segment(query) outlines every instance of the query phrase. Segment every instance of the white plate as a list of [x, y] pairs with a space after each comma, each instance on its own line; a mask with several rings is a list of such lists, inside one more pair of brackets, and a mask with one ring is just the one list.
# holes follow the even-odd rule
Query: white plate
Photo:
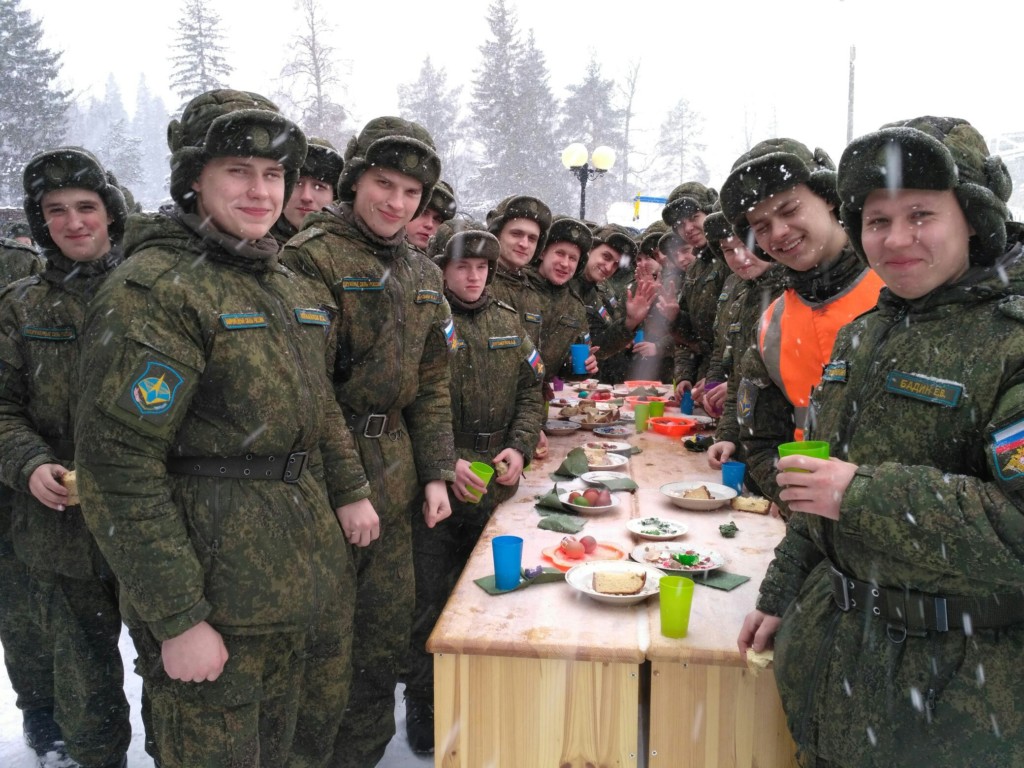
[[572, 433], [580, 429], [581, 425], [575, 422], [563, 420], [547, 420], [543, 427], [543, 431], [549, 435], [563, 435]]
[[550, 407], [567, 407], [577, 405], [579, 401], [577, 398], [573, 398], [557, 397], [548, 402]]
[[592, 471], [599, 471], [626, 466], [629, 460], [628, 457], [615, 453], [607, 453], [598, 458], [601, 463], [594, 463], [588, 455], [588, 469]]
[[632, 446], [626, 442], [607, 440], [591, 440], [583, 444], [584, 449], [603, 449], [608, 452], [630, 454], [632, 453]]
[[[573, 588], [597, 601], [610, 604], [629, 605], [641, 602], [657, 593], [660, 580], [664, 574], [661, 570], [647, 564], [624, 561], [596, 561], [582, 563], [571, 568], [566, 573], [566, 580]], [[645, 584], [639, 593], [634, 595], [609, 595], [597, 592], [593, 588], [593, 575], [596, 571], [635, 572], [647, 573]]]
[[616, 494], [610, 493], [612, 501], [611, 505], [596, 506], [590, 505], [584, 506], [569, 502], [568, 499], [573, 491], [559, 493], [559, 500], [565, 508], [576, 513], [585, 515], [594, 514], [602, 514], [612, 510], [618, 505], [619, 500]]
[[684, 524], [653, 517], [646, 518], [636, 518], [629, 520], [626, 524], [627, 529], [642, 539], [657, 541], [671, 540], [683, 535], [688, 531], [688, 527]]
[[595, 427], [593, 430], [594, 434], [603, 437], [627, 437], [635, 434], [635, 429], [621, 425], [609, 425], [611, 426]]
[[[669, 483], [661, 486], [660, 491], [677, 506], [684, 509], [703, 511], [719, 508], [737, 495], [736, 489], [706, 481], [697, 480]], [[704, 485], [713, 497], [711, 500], [683, 498], [681, 493]]]
[[630, 476], [626, 473], [610, 471], [593, 471], [580, 474], [580, 479], [590, 485], [602, 485], [612, 480], [630, 479]]
[[620, 410], [620, 419], [624, 421], [635, 422], [635, 412], [631, 410], [626, 410], [622, 409], [624, 410]]
[[686, 417], [704, 426], [707, 426], [715, 423], [716, 419], [710, 416], [706, 415], [694, 414], [686, 416]]
[[[683, 543], [665, 542], [639, 545], [630, 552], [631, 558], [637, 562], [656, 567], [667, 572], [698, 573], [707, 572], [717, 569], [725, 565], [725, 558], [719, 553], [713, 550], [695, 548]], [[689, 567], [669, 558], [672, 553], [697, 553], [701, 559], [694, 565]]]

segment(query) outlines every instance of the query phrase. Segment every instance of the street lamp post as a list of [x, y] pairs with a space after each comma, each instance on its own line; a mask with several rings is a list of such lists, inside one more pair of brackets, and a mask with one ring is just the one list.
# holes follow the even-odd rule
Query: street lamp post
[[586, 220], [586, 187], [588, 182], [596, 176], [606, 173], [615, 163], [615, 153], [613, 149], [607, 146], [600, 146], [595, 149], [588, 162], [588, 149], [581, 143], [573, 143], [564, 149], [561, 155], [562, 164], [580, 181], [580, 220]]

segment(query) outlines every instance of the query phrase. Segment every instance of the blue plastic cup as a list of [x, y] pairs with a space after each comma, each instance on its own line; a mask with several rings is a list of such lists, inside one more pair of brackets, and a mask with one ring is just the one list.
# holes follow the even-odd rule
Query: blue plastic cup
[[735, 489], [738, 495], [742, 493], [746, 467], [744, 463], [736, 461], [727, 461], [722, 464], [722, 484], [728, 487]]
[[500, 590], [511, 590], [519, 585], [521, 578], [521, 568], [523, 539], [517, 536], [505, 535], [492, 538], [492, 550], [495, 573], [495, 587]]
[[590, 348], [589, 344], [575, 344], [571, 345], [572, 374], [587, 374], [586, 361], [590, 354]]
[[637, 330], [634, 337], [634, 344], [640, 343], [644, 341], [644, 331], [641, 327], [641, 329]]
[[693, 400], [691, 391], [688, 390], [683, 393], [680, 403], [680, 412], [685, 415], [692, 415], [693, 411]]

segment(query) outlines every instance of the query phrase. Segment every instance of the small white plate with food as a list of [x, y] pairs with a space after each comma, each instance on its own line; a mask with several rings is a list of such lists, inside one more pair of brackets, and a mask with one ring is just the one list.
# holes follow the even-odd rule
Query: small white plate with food
[[634, 561], [654, 566], [664, 571], [690, 573], [699, 573], [712, 571], [725, 565], [725, 558], [718, 552], [708, 549], [696, 549], [686, 544], [667, 542], [640, 545], [631, 551], [630, 556]]
[[584, 491], [575, 490], [559, 494], [559, 500], [566, 509], [573, 512], [586, 515], [593, 514], [599, 514], [613, 510], [618, 504], [619, 500], [617, 495], [611, 493], [606, 489], [589, 488]]
[[661, 486], [660, 491], [676, 506], [687, 510], [704, 511], [719, 508], [738, 495], [736, 490], [729, 487], [711, 482], [699, 481], [684, 481], [669, 483]]
[[674, 539], [685, 534], [689, 530], [687, 525], [656, 517], [632, 518], [626, 524], [627, 529], [640, 538], [657, 541]]
[[571, 568], [566, 573], [566, 582], [578, 591], [599, 602], [621, 605], [629, 605], [639, 603], [657, 593], [660, 580], [664, 573], [657, 568], [647, 564], [624, 561], [597, 561], [582, 563]]
[[601, 449], [596, 450], [595, 449], [584, 449], [588, 463], [588, 470], [595, 471], [613, 469], [626, 466], [629, 460], [628, 457], [617, 453], [610, 453]]
[[580, 474], [580, 479], [589, 485], [603, 485], [611, 481], [632, 479], [627, 473], [611, 471], [593, 471]]
[[605, 440], [592, 440], [583, 444], [584, 450], [593, 450], [602, 449], [607, 452], [616, 453], [620, 453], [628, 455], [632, 453], [632, 447], [628, 442]]

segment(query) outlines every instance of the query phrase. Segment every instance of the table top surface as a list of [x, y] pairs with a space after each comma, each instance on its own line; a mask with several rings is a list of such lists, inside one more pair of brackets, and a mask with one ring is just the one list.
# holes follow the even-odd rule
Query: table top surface
[[[724, 570], [752, 578], [730, 592], [695, 584], [688, 636], [680, 640], [661, 636], [657, 595], [635, 605], [602, 604], [562, 582], [540, 584], [492, 597], [473, 581], [493, 573], [491, 538], [509, 533], [524, 538], [522, 566], [551, 565], [541, 554], [544, 548], [558, 545], [564, 534], [537, 528], [541, 516], [534, 510], [537, 497], [550, 491], [555, 483], [551, 476], [571, 449], [595, 438], [592, 432], [582, 429], [569, 436], [549, 438], [549, 457], [533, 461], [513, 498], [498, 507], [478, 543], [427, 645], [430, 652], [635, 663], [645, 660], [743, 666], [735, 641], [744, 617], [753, 609], [761, 579], [785, 530], [783, 521], [767, 516], [733, 510], [727, 505], [711, 511], [689, 511], [676, 507], [659, 490], [665, 483], [687, 480], [721, 482], [721, 471], [709, 469], [706, 454], [687, 451], [678, 439], [647, 431], [620, 439], [643, 450], [622, 467], [640, 487], [635, 493], [617, 492], [621, 503], [609, 513], [586, 516], [580, 536], [589, 535], [629, 552], [646, 542], [626, 529], [626, 520], [654, 516], [688, 525], [688, 533], [674, 541], [700, 551], [712, 549], [725, 557]], [[718, 526], [731, 520], [739, 529], [734, 539], [722, 537]], [[559, 490], [586, 487], [581, 480], [558, 480]]]

